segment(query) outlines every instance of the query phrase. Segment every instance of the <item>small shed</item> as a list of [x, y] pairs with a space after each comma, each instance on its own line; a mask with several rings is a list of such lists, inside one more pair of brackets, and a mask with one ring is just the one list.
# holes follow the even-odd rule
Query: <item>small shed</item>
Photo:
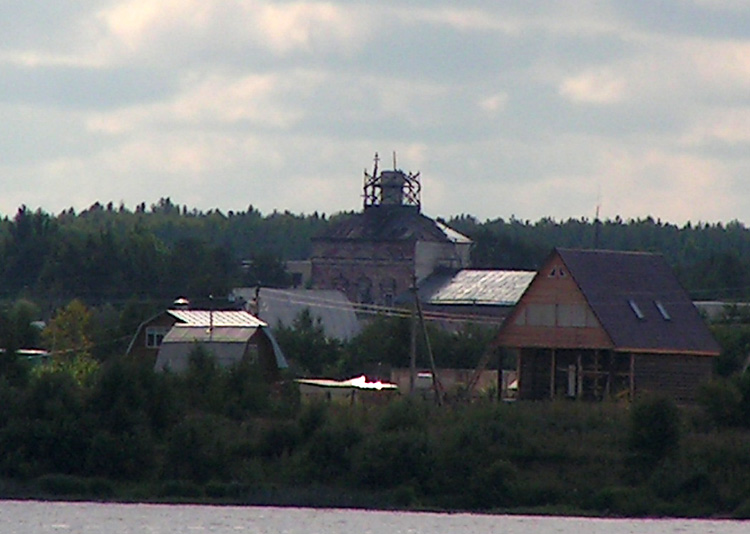
[[711, 379], [714, 359], [721, 351], [700, 314], [661, 255], [648, 253], [594, 250], [555, 249], [549, 256], [500, 330], [496, 344], [514, 352], [517, 360], [518, 394], [519, 399], [537, 399], [563, 397], [596, 399], [613, 398], [633, 398], [648, 393], [662, 394], [680, 402], [695, 401], [701, 385]]

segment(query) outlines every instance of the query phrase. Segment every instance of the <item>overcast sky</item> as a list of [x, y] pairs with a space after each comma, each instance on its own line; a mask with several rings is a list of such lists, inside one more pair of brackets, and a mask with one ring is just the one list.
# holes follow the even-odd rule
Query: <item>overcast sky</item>
[[56, 2], [27, 0], [0, 3], [0, 164], [0, 215], [13, 215], [21, 204], [55, 213], [72, 206], [79, 211], [95, 203], [151, 204], [163, 196], [197, 209], [245, 210], [251, 204], [266, 214], [275, 209], [307, 214], [361, 209], [362, 174], [379, 151], [382, 168], [392, 168], [395, 150], [399, 169], [421, 173], [423, 212], [434, 217], [468, 213], [482, 220], [514, 216], [523, 219], [593, 217], [599, 204], [603, 218], [652, 216], [668, 222], [750, 220], [750, 3], [746, 0], [552, 0], [376, 1], [153, 0]]

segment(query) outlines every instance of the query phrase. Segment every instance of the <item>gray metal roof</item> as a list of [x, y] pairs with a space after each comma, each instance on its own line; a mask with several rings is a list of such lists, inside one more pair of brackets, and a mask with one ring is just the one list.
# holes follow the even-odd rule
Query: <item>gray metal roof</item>
[[[360, 333], [361, 327], [352, 304], [343, 292], [334, 290], [284, 289], [261, 288], [259, 293], [260, 307], [258, 314], [266, 322], [273, 327], [278, 327], [281, 323], [285, 326], [290, 326], [303, 310], [308, 309], [315, 320], [320, 319], [325, 335], [332, 339], [349, 340]], [[255, 297], [255, 288], [237, 288], [232, 292], [250, 303]]]
[[448, 240], [455, 243], [471, 244], [473, 241], [468, 237], [462, 234], [441, 221], [436, 219], [435, 224], [445, 235]]
[[536, 273], [532, 271], [492, 270], [478, 270], [467, 269], [456, 272], [452, 277], [445, 278], [427, 290], [428, 294], [421, 295], [425, 302], [436, 305], [453, 304], [471, 304], [501, 306], [514, 306], [518, 301], [534, 277]]
[[171, 309], [166, 311], [180, 322], [188, 326], [207, 327], [211, 325], [215, 327], [248, 327], [253, 328], [267, 326], [267, 324], [246, 311], [200, 310], [191, 310]]
[[199, 327], [176, 324], [164, 337], [162, 343], [174, 343], [197, 342], [207, 343], [211, 342], [218, 343], [245, 343], [257, 332], [258, 328], [254, 327], [234, 327], [216, 326], [212, 328], [200, 326]]

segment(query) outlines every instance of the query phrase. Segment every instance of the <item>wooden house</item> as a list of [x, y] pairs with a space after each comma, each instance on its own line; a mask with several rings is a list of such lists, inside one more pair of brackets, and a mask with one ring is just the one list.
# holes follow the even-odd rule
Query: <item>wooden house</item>
[[711, 379], [714, 357], [718, 356], [720, 349], [701, 316], [661, 255], [646, 253], [556, 249], [547, 259], [501, 328], [495, 343], [517, 355], [518, 399], [538, 399], [564, 397], [592, 399], [617, 398], [632, 398], [649, 393], [666, 395], [681, 403], [695, 400], [701, 385]]

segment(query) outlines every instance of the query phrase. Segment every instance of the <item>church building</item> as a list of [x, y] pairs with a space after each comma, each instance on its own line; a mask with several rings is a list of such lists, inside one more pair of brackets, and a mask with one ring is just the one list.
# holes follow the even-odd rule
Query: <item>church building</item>
[[393, 170], [378, 171], [379, 160], [376, 153], [373, 173], [364, 172], [363, 212], [346, 216], [329, 228], [324, 234], [313, 239], [311, 266], [312, 286], [317, 289], [335, 289], [344, 292], [352, 302], [380, 306], [392, 306], [395, 298], [434, 273], [443, 270], [457, 271], [468, 267], [471, 240], [443, 223], [425, 216], [421, 211], [421, 189], [420, 174], [407, 173], [396, 168], [395, 161]]

